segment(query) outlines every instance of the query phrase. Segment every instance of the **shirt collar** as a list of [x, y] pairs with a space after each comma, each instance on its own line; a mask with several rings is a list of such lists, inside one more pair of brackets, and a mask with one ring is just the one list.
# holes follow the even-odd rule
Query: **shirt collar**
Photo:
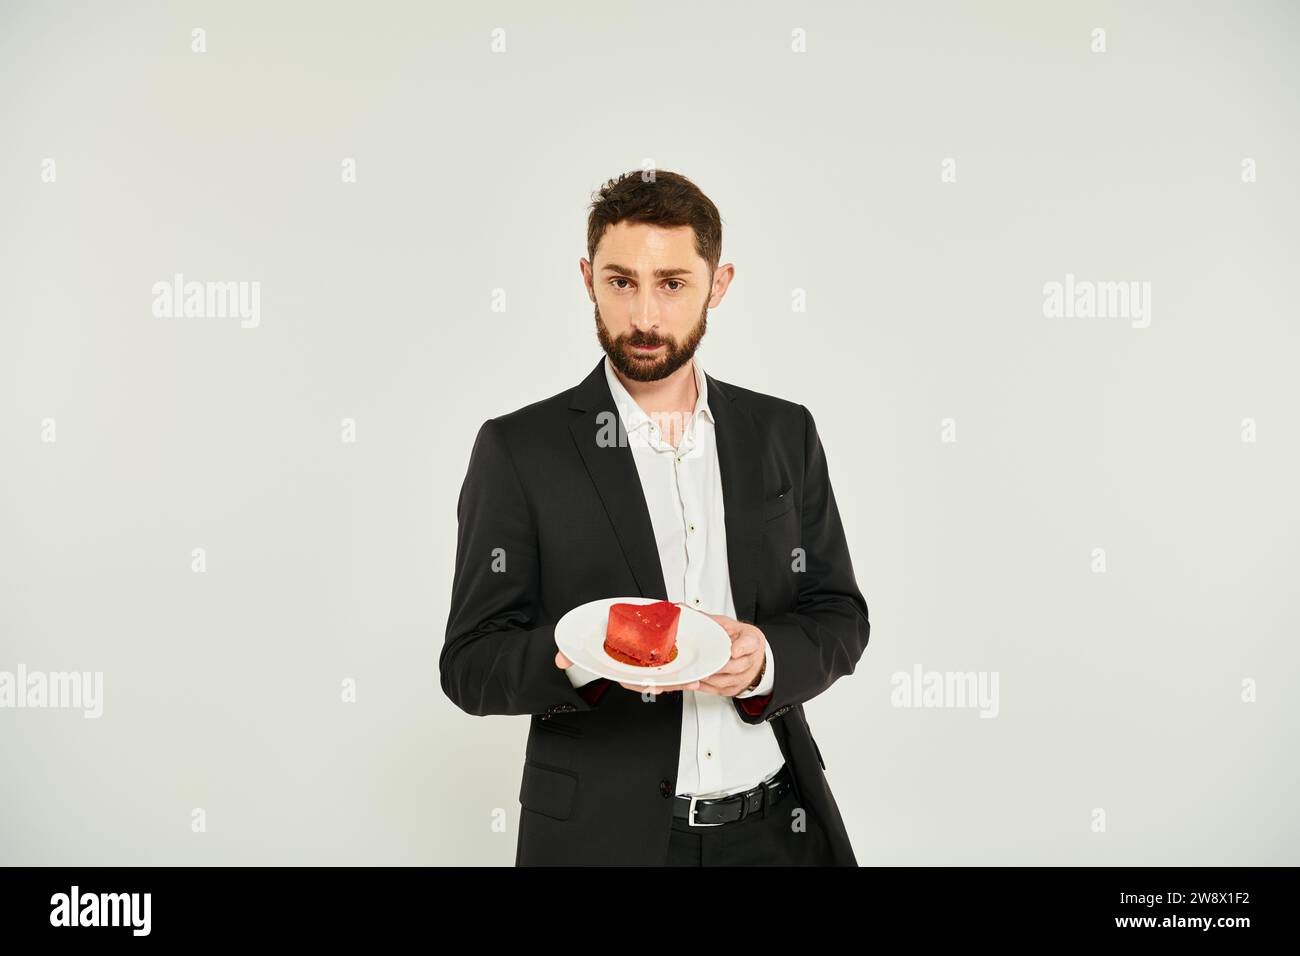
[[[612, 396], [618, 409], [625, 430], [630, 433], [640, 428], [655, 424], [652, 420], [630, 395], [615, 373], [610, 359], [607, 355], [604, 362], [605, 375]], [[692, 423], [703, 413], [711, 424], [716, 422], [708, 402], [708, 386], [706, 377], [697, 356], [693, 356], [691, 361], [696, 381], [698, 396], [691, 418]]]

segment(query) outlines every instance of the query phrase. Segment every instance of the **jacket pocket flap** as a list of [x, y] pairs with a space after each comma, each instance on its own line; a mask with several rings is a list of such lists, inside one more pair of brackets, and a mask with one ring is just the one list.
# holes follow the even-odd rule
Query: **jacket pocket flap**
[[820, 764], [824, 772], [826, 769], [826, 765], [820, 749], [815, 740], [810, 733], [810, 739], [811, 739]]
[[565, 769], [553, 767], [526, 760], [519, 796], [521, 806], [557, 820], [567, 820], [571, 814], [578, 779], [576, 774]]

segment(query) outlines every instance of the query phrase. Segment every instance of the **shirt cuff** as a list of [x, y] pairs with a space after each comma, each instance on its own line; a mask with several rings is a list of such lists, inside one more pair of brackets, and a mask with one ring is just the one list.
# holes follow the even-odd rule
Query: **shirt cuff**
[[572, 664], [569, 668], [565, 669], [565, 673], [575, 688], [581, 687], [589, 683], [594, 680], [598, 679], [598, 675], [576, 664]]

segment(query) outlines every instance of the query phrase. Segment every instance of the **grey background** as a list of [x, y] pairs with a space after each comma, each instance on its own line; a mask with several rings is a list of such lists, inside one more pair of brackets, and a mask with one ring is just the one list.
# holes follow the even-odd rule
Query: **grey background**
[[[713, 376], [808, 405], [822, 436], [874, 635], [858, 670], [807, 706], [861, 864], [1300, 864], [1297, 806], [1297, 309], [1297, 12], [1289, 3], [567, 4], [561, 13], [530, 4], [5, 3], [0, 10], [0, 669], [104, 671], [105, 714], [0, 709], [0, 862], [14, 864], [513, 863], [526, 717], [469, 718], [441, 695], [437, 671], [454, 555], [456, 497], [480, 422], [576, 384], [601, 356], [578, 272], [591, 191], [646, 160], [692, 177], [723, 212], [725, 258], [738, 272], [698, 355]], [[153, 317], [151, 285], [178, 271], [193, 279], [261, 281], [261, 325]], [[1065, 276], [1152, 282], [1152, 322], [1045, 319], [1041, 286]], [[925, 669], [1000, 673], [1000, 715], [892, 708], [890, 674]], [[340, 183], [342, 158], [357, 158], [358, 183]], [[192, 548], [207, 548], [207, 574], [190, 572]], [[940, 183], [942, 158], [958, 160], [958, 182]], [[358, 681], [357, 704], [338, 701], [343, 678]], [[1242, 157], [1258, 161], [1259, 182], [1241, 183]], [[207, 29], [207, 53], [191, 53], [191, 28]], [[1089, 52], [1093, 27], [1107, 30], [1107, 53]], [[357, 419], [357, 443], [340, 441], [342, 418]], [[1107, 573], [1091, 573], [1092, 548], [1106, 548]], [[208, 812], [207, 833], [190, 832], [192, 808]], [[1242, 418], [1258, 421], [1258, 442], [1241, 442]], [[792, 289], [807, 290], [808, 312], [791, 312]], [[940, 442], [942, 419], [956, 419], [958, 441]], [[790, 52], [793, 29], [807, 30], [807, 53]], [[57, 443], [40, 441], [44, 418], [57, 420]], [[490, 53], [493, 28], [504, 29], [508, 52]], [[1241, 702], [1245, 678], [1258, 680], [1258, 702]], [[1106, 810], [1106, 833], [1090, 831], [1093, 808]], [[43, 159], [57, 161], [57, 182], [41, 182]]]

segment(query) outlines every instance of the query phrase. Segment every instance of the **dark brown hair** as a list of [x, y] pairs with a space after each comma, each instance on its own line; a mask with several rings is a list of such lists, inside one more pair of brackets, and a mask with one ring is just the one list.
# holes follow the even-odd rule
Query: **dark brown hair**
[[[722, 220], [713, 202], [689, 179], [677, 173], [663, 170], [648, 171], [634, 170], [609, 181], [594, 194], [588, 219], [588, 258], [594, 267], [595, 252], [601, 238], [609, 227], [625, 220], [667, 227], [691, 226], [694, 230], [696, 251], [709, 265], [711, 276], [720, 262]], [[645, 181], [652, 174], [653, 181]]]

